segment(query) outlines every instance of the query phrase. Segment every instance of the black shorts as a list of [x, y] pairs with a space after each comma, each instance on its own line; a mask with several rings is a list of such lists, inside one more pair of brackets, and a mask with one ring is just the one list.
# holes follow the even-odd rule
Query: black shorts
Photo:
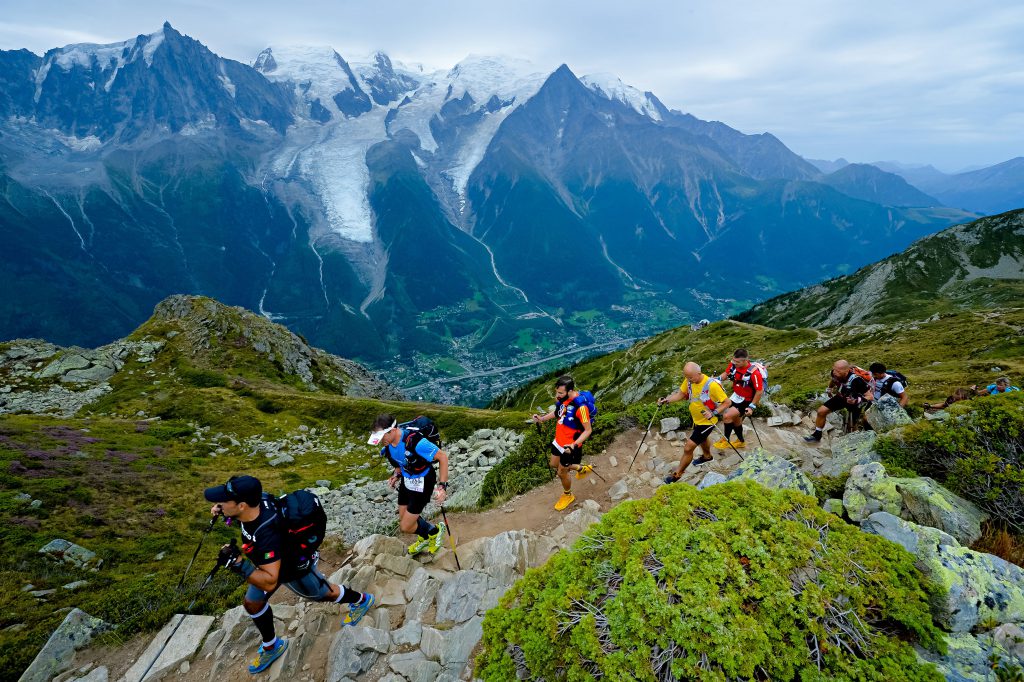
[[846, 398], [843, 396], [837, 395], [832, 397], [824, 403], [824, 406], [832, 412], [836, 412], [845, 409], [849, 410], [851, 414], [856, 415], [860, 413], [860, 405], [851, 405], [846, 402]]
[[704, 442], [713, 431], [715, 426], [712, 424], [710, 425], [696, 425], [689, 438], [693, 442], [699, 445]]
[[750, 400], [742, 400], [738, 401], [734, 401], [731, 406], [734, 407], [738, 410], [741, 417], [746, 417], [745, 411], [747, 407], [754, 408], [755, 407]]
[[550, 447], [551, 453], [559, 458], [561, 466], [566, 467], [570, 465], [576, 465], [580, 463], [582, 459], [582, 447], [574, 447], [560, 452], [553, 442]]
[[423, 492], [410, 490], [406, 486], [405, 477], [401, 478], [398, 487], [398, 506], [406, 506], [408, 513], [419, 515], [430, 501], [436, 484], [436, 471], [431, 467], [423, 478], [418, 480], [423, 480]]

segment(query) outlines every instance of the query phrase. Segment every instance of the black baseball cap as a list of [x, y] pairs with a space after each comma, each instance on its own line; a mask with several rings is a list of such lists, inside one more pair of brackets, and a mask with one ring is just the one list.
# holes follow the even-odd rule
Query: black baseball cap
[[219, 503], [229, 501], [244, 502], [252, 506], [258, 504], [262, 497], [262, 485], [258, 479], [247, 475], [231, 477], [225, 484], [208, 488], [204, 492], [205, 499], [210, 502]]

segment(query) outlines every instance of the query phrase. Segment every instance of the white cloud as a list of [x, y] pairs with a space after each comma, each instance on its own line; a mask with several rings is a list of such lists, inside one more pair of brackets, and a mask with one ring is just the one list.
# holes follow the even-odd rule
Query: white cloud
[[663, 0], [642, 3], [524, 0], [515, 3], [483, 4], [466, 0], [368, 2], [353, 0], [236, 1], [167, 0], [158, 4], [93, 0], [89, 4], [49, 1], [5, 7], [5, 23], [0, 23], [0, 48], [28, 47], [39, 53], [65, 42], [119, 40], [155, 30], [165, 19], [222, 55], [249, 63], [265, 45], [291, 43], [330, 44], [343, 55], [382, 49], [396, 59], [447, 68], [470, 53], [517, 55], [539, 64], [567, 63], [578, 74], [610, 72], [642, 90], [651, 90], [669, 106], [749, 132], [769, 131], [806, 156], [870, 161], [882, 158], [931, 163], [947, 168], [996, 162], [1024, 153], [1024, 129], [1020, 125], [1024, 6], [999, 0], [886, 2], [875, 0], [847, 3], [824, 0], [735, 1]]

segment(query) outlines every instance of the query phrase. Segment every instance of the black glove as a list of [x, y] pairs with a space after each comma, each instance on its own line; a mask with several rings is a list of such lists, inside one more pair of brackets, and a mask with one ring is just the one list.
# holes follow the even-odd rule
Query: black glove
[[234, 565], [237, 558], [241, 555], [241, 551], [237, 545], [236, 540], [232, 539], [231, 544], [222, 547], [218, 555], [217, 564], [219, 566], [231, 569], [235, 567]]

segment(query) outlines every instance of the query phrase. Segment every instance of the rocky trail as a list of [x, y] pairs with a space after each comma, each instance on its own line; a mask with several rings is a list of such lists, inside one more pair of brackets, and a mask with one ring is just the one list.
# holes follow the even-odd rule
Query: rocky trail
[[[436, 554], [409, 558], [405, 550], [412, 537], [371, 535], [360, 540], [344, 555], [324, 555], [320, 567], [332, 580], [375, 593], [379, 605], [355, 628], [341, 628], [339, 606], [303, 602], [283, 589], [272, 600], [279, 635], [289, 639], [289, 651], [262, 677], [268, 680], [348, 681], [389, 682], [469, 679], [483, 615], [527, 568], [541, 564], [557, 549], [567, 547], [604, 512], [623, 500], [650, 497], [678, 462], [686, 434], [672, 418], [654, 424], [630, 471], [629, 465], [645, 432], [637, 428], [619, 435], [605, 451], [586, 458], [597, 473], [572, 481], [576, 500], [565, 512], [553, 510], [562, 486], [556, 479], [485, 511], [447, 514], [463, 571], [458, 571], [450, 545]], [[198, 682], [222, 678], [245, 679], [256, 639], [248, 618], [238, 606], [219, 617], [190, 615], [180, 623], [175, 619], [159, 633], [143, 635], [117, 648], [95, 647], [78, 652], [73, 668], [54, 677], [58, 682], [151, 681], [166, 679]], [[759, 419], [755, 426], [766, 451], [789, 460], [806, 473], [816, 473], [830, 458], [829, 438], [815, 448], [802, 441], [808, 424], [771, 426]], [[695, 486], [710, 474], [728, 475], [742, 462], [736, 451], [715, 449], [715, 462], [687, 470], [682, 481]], [[744, 458], [755, 453], [758, 439], [749, 425]], [[389, 504], [366, 509], [384, 511]]]

